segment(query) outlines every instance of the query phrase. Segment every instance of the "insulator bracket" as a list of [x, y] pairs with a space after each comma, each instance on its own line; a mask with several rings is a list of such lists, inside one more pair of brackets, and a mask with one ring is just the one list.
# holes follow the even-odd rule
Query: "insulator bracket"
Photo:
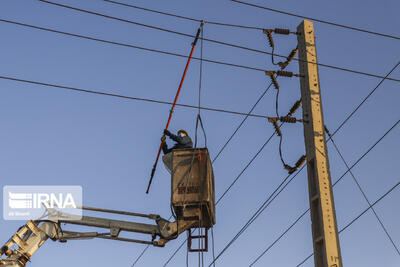
[[299, 100], [295, 102], [293, 106], [291, 108], [287, 116], [291, 116], [297, 111], [301, 104], [301, 99], [299, 99]]
[[269, 120], [268, 121], [273, 124], [274, 127], [276, 131], [277, 135], [281, 137], [282, 135], [282, 133], [279, 126], [277, 122], [278, 122], [278, 119], [276, 118], [271, 117], [267, 119]]
[[275, 88], [275, 89], [279, 89], [280, 88], [276, 78], [275, 75], [275, 71], [267, 71], [265, 72], [267, 76], [269, 76]]
[[287, 57], [285, 62], [279, 62], [278, 64], [281, 68], [282, 69], [286, 68], [289, 63], [293, 60], [296, 55], [298, 51], [298, 48], [297, 47], [291, 51], [288, 57]]
[[275, 28], [274, 31], [274, 33], [278, 34], [289, 35], [291, 33], [289, 29]]
[[304, 155], [303, 154], [295, 164], [296, 169], [297, 169], [302, 166], [305, 162], [306, 160], [306, 156]]
[[271, 48], [274, 48], [274, 43], [272, 35], [273, 30], [271, 29], [265, 29], [264, 28], [263, 33], [267, 35], [269, 44]]
[[268, 117], [268, 121], [272, 123], [275, 121], [280, 121], [286, 123], [290, 123], [303, 122], [303, 120], [302, 119], [298, 119], [294, 117], [288, 116], [283, 116], [279, 117]]

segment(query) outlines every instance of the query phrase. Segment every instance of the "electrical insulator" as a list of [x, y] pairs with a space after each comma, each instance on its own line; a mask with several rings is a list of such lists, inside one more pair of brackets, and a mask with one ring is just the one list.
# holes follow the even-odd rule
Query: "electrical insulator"
[[284, 62], [279, 62], [278, 65], [282, 68], [280, 69], [285, 69], [289, 63], [286, 61]]
[[297, 169], [286, 164], [284, 164], [284, 168], [289, 171], [287, 172], [290, 174], [291, 174], [295, 172], [296, 170]]
[[274, 30], [269, 29], [265, 29], [264, 28], [263, 33], [267, 35], [269, 44], [271, 48], [274, 48], [274, 43], [272, 35], [272, 31]]
[[279, 85], [274, 75], [271, 75], [270, 77], [272, 81], [272, 83], [273, 83], [275, 88], [278, 89], [279, 89]]
[[275, 88], [275, 89], [279, 89], [279, 85], [274, 74], [276, 73], [273, 71], [267, 71], [264, 73], [269, 76]]
[[279, 70], [276, 72], [278, 76], [290, 77], [294, 77], [292, 76], [294, 75], [293, 72]]
[[278, 64], [281, 68], [282, 70], [286, 68], [288, 66], [289, 62], [291, 62], [294, 58], [296, 55], [298, 51], [298, 50], [297, 46], [296, 48], [292, 50], [288, 57], [287, 57], [285, 62], [279, 62]]
[[274, 31], [276, 34], [281, 34], [288, 35], [290, 34], [290, 30], [288, 29], [275, 28]]
[[282, 133], [278, 124], [276, 120], [275, 120], [272, 122], [277, 134], [277, 135], [281, 137], [282, 135]]
[[291, 108], [288, 114], [288, 116], [290, 116], [294, 114], [300, 106], [301, 104], [301, 99], [297, 101], [294, 103], [294, 104]]
[[303, 165], [306, 160], [306, 156], [304, 155], [302, 155], [296, 163], [295, 166], [296, 170], [297, 169], [301, 166]]
[[297, 121], [297, 119], [293, 117], [287, 116], [283, 116], [278, 119], [282, 122], [291, 123], [296, 123]]
[[298, 50], [297, 46], [295, 49], [293, 49], [287, 58], [287, 61], [288, 63], [291, 62], [296, 55], [298, 51]]

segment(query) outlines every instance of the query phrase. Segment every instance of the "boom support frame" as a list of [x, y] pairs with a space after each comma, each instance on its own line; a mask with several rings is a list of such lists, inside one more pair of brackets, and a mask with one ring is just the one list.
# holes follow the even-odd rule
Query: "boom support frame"
[[[66, 242], [68, 240], [98, 238], [152, 245], [158, 247], [162, 247], [171, 240], [176, 238], [180, 234], [194, 226], [198, 220], [178, 220], [174, 222], [166, 220], [155, 214], [144, 214], [113, 210], [88, 207], [78, 207], [84, 210], [88, 210], [105, 213], [110, 213], [138, 217], [144, 217], [155, 221], [155, 224], [151, 224], [141, 223], [90, 216], [83, 216], [79, 219], [71, 220], [74, 215], [57, 211], [53, 209], [47, 209], [49, 219], [45, 220], [30, 221], [25, 225], [19, 228], [17, 232], [0, 248], [0, 257], [7, 256], [0, 260], [0, 267], [22, 267], [29, 261], [31, 256], [50, 238], [54, 241]], [[61, 229], [61, 223], [66, 224], [71, 224], [97, 228], [108, 229], [108, 232], [82, 232], [68, 231]], [[151, 235], [151, 241], [120, 237], [120, 232], [133, 232]], [[200, 214], [193, 214], [199, 217]]]

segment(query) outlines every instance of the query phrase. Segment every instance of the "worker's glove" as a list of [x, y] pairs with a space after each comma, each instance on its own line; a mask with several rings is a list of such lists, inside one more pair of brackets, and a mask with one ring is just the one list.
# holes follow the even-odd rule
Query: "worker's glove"
[[171, 132], [169, 130], [165, 129], [164, 130], [164, 135], [171, 136]]
[[161, 138], [161, 142], [164, 143], [165, 143], [166, 139], [166, 137], [164, 134]]

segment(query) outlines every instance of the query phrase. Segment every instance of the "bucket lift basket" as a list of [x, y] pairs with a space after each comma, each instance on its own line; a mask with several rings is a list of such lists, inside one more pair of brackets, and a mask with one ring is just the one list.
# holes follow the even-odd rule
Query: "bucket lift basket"
[[198, 220], [192, 228], [201, 228], [210, 229], [215, 223], [215, 200], [214, 177], [212, 166], [207, 148], [197, 148], [195, 149], [176, 149], [172, 151], [171, 194], [171, 203], [178, 220]]

